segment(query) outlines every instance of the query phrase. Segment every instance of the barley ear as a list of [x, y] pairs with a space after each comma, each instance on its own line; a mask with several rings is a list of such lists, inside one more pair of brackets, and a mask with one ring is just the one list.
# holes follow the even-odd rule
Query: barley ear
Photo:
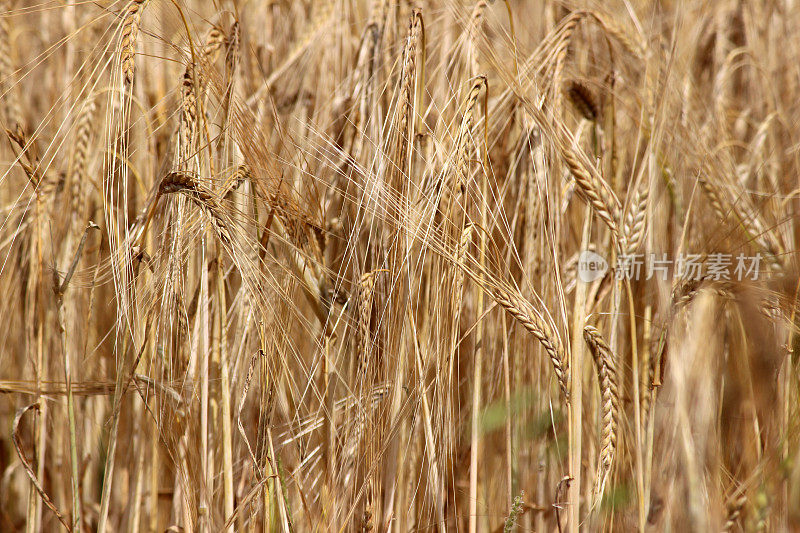
[[142, 13], [149, 3], [149, 0], [131, 0], [126, 9], [122, 24], [120, 36], [120, 70], [126, 88], [132, 85], [134, 77], [134, 59], [136, 48], [136, 43], [140, 26]]
[[591, 351], [597, 373], [601, 397], [601, 409], [602, 427], [600, 437], [600, 454], [598, 464], [598, 473], [594, 490], [595, 502], [600, 501], [604, 492], [605, 486], [613, 467], [617, 444], [619, 425], [619, 400], [616, 364], [614, 356], [610, 348], [597, 329], [592, 326], [585, 326], [584, 331], [584, 338]]

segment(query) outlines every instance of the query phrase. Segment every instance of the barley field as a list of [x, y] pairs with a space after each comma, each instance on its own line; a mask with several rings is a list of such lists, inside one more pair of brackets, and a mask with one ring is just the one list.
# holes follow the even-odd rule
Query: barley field
[[357, 532], [800, 531], [800, 126], [800, 4], [795, 0], [260, 0], [0, 0], [0, 477], [0, 531], [39, 532]]

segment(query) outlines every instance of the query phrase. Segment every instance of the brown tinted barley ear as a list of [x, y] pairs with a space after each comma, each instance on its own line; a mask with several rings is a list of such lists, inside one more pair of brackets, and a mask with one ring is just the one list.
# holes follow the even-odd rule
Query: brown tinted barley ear
[[133, 83], [134, 71], [134, 59], [136, 48], [136, 41], [139, 31], [142, 13], [147, 6], [150, 0], [131, 0], [126, 9], [122, 25], [120, 40], [120, 68], [125, 86], [129, 86]]
[[12, 142], [12, 148], [16, 157], [17, 151], [14, 147], [15, 144], [20, 150], [22, 154], [17, 157], [17, 162], [23, 170], [32, 184], [37, 187], [42, 183], [42, 177], [39, 166], [39, 153], [37, 144], [29, 139], [21, 124], [17, 122], [15, 131], [6, 129], [6, 133]]
[[361, 526], [361, 533], [368, 533], [374, 529], [373, 508], [374, 503], [372, 493], [372, 484], [370, 480], [366, 491], [364, 512], [362, 517]]
[[571, 80], [567, 84], [565, 91], [568, 98], [576, 109], [586, 120], [594, 122], [601, 113], [594, 94], [586, 85], [579, 81], [575, 80]]
[[239, 60], [241, 36], [240, 31], [240, 25], [238, 21], [235, 21], [232, 25], [229, 31], [229, 37], [226, 44], [226, 54], [225, 59], [226, 69], [229, 76], [234, 76]]
[[194, 76], [195, 70], [195, 64], [188, 64], [183, 75], [181, 90], [182, 103], [181, 110], [180, 139], [181, 144], [180, 149], [181, 160], [185, 162], [191, 155], [193, 150], [192, 148], [197, 130], [197, 101]]
[[619, 397], [618, 393], [616, 363], [614, 356], [610, 348], [597, 329], [587, 325], [584, 329], [584, 338], [591, 351], [598, 377], [598, 382], [601, 395], [602, 426], [600, 438], [600, 455], [598, 465], [598, 476], [595, 487], [595, 494], [598, 500], [602, 497], [605, 485], [612, 468], [616, 450], [619, 420]]

